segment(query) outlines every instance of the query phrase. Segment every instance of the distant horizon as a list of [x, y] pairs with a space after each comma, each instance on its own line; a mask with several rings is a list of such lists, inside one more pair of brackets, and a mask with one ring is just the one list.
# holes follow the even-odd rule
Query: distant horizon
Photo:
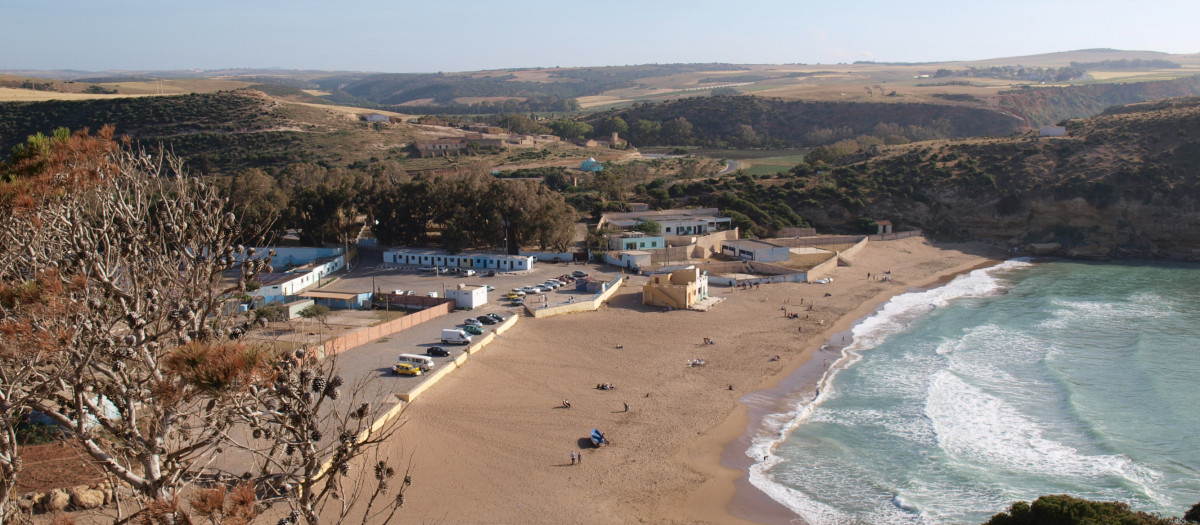
[[[1084, 48], [1023, 55], [985, 57], [938, 61], [909, 61], [857, 60], [853, 62], [823, 63], [818, 62], [812, 63], [793, 62], [787, 63], [702, 61], [698, 62], [649, 62], [625, 64], [509, 67], [467, 70], [417, 71], [383, 71], [340, 69], [290, 68], [273, 66], [255, 67], [182, 68], [170, 69], [112, 69], [94, 70], [72, 69], [18, 68], [0, 68], [0, 74], [12, 74], [12, 72], [53, 72], [79, 74], [121, 73], [139, 74], [144, 73], [200, 73], [234, 71], [258, 71], [346, 73], [395, 74], [430, 74], [445, 73], [449, 74], [462, 73], [551, 69], [578, 69], [659, 65], [726, 64], [733, 66], [841, 66], [861, 64], [870, 64], [912, 66], [978, 62], [1041, 56], [1056, 54], [1093, 52], [1144, 53], [1160, 54], [1165, 57], [1200, 55], [1200, 52], [1190, 53], [1172, 53], [1144, 49]], [[1016, 63], [1008, 65], [1020, 65]]]
[[0, 34], [0, 47], [19, 51], [0, 59], [0, 70], [77, 71], [167, 71], [261, 69], [401, 73], [422, 73], [686, 63], [774, 64], [847, 64], [859, 61], [926, 63], [971, 61], [1100, 48], [1153, 51], [1171, 54], [1200, 54], [1200, 39], [1192, 26], [1200, 16], [1200, 1], [1162, 0], [1134, 5], [1116, 0], [1009, 1], [999, 5], [978, 5], [948, 0], [927, 0], [911, 6], [876, 0], [834, 5], [768, 0], [744, 0], [735, 4], [711, 0], [611, 1], [603, 5], [516, 0], [501, 3], [469, 1], [457, 3], [452, 11], [430, 2], [398, 4], [381, 0], [357, 0], [335, 5], [315, 0], [261, 0], [253, 2], [222, 0], [184, 4], [131, 0], [111, 0], [102, 4], [77, 0], [49, 3], [38, 0], [5, 1], [5, 31]]

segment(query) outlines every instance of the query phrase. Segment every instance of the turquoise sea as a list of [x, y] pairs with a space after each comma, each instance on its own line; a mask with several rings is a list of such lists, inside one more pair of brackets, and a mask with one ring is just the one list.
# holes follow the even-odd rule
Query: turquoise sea
[[830, 357], [815, 398], [811, 387], [788, 395], [783, 412], [764, 419], [747, 454], [758, 460], [750, 469], [750, 482], [810, 524], [981, 523], [1016, 500], [1030, 500], [1044, 494], [1068, 494], [1089, 499], [1126, 501], [1135, 509], [1178, 516], [1200, 500], [1200, 265], [1045, 262], [1014, 260], [960, 277], [940, 288], [899, 295], [853, 329], [851, 342]]

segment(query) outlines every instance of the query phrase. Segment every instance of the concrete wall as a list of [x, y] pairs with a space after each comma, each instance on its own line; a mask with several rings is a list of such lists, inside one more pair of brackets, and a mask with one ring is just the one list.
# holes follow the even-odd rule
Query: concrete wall
[[863, 239], [851, 247], [837, 253], [838, 258], [849, 259], [854, 257], [858, 253], [869, 243], [869, 237], [864, 237]]
[[594, 295], [592, 300], [569, 303], [560, 303], [556, 305], [542, 308], [535, 308], [530, 303], [525, 305], [526, 311], [536, 318], [541, 318], [564, 314], [597, 310], [606, 300], [616, 293], [616, 291], [625, 280], [621, 277], [616, 277], [610, 284], [607, 289]]
[[885, 234], [873, 235], [869, 236], [870, 240], [875, 241], [883, 241], [894, 240], [923, 235], [923, 231], [919, 229], [918, 230], [914, 230]]
[[341, 353], [345, 351], [442, 316], [450, 313], [453, 309], [453, 301], [443, 301], [443, 303], [376, 326], [367, 327], [351, 332], [339, 337], [326, 341], [317, 348], [319, 357], [330, 357]]
[[859, 235], [851, 236], [823, 236], [792, 238], [773, 238], [764, 240], [771, 243], [791, 247], [799, 247], [824, 246], [838, 244], [855, 244], [865, 236]]
[[284, 304], [283, 306], [286, 311], [286, 319], [294, 319], [299, 317], [299, 312], [304, 309], [315, 304], [315, 302], [311, 299], [304, 299]]
[[833, 256], [828, 260], [809, 269], [807, 273], [807, 280], [811, 281], [825, 277], [831, 274], [838, 266], [838, 256]]
[[433, 372], [425, 376], [424, 380], [419, 385], [405, 393], [397, 394], [398, 398], [405, 403], [409, 403], [425, 392], [442, 379], [465, 364], [472, 356], [480, 352], [499, 335], [511, 328], [518, 321], [519, 316], [513, 315], [497, 326], [494, 331], [478, 338], [476, 342], [468, 347], [465, 352], [450, 362], [438, 368]]

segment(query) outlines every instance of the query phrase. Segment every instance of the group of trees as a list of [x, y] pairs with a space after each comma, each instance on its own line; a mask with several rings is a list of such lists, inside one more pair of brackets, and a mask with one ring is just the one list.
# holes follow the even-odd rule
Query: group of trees
[[294, 230], [304, 245], [351, 242], [366, 221], [384, 245], [424, 245], [436, 243], [453, 252], [471, 248], [494, 248], [506, 245], [513, 254], [523, 245], [535, 245], [542, 249], [565, 249], [572, 239], [571, 227], [577, 216], [558, 193], [536, 181], [496, 179], [483, 164], [463, 165], [458, 174], [412, 177], [390, 161], [370, 163], [365, 170], [325, 167], [313, 164], [292, 164], [273, 174], [253, 168], [216, 180], [227, 200], [227, 208], [258, 224], [270, 224], [270, 237]]
[[[268, 510], [290, 523], [348, 518], [353, 501], [383, 494], [396, 471], [385, 463], [363, 464], [366, 458], [389, 433], [372, 430], [373, 412], [359, 397], [362, 384], [345, 384], [332, 363], [303, 348], [290, 350], [245, 342], [241, 337], [255, 322], [234, 312], [231, 304], [261, 272], [271, 272], [271, 254], [244, 247], [238, 239], [255, 240], [262, 230], [229, 212], [215, 188], [183, 173], [179, 159], [130, 150], [113, 141], [111, 126], [94, 136], [62, 130], [28, 140], [0, 170], [0, 283], [0, 522], [17, 517], [12, 488], [25, 471], [17, 434], [37, 416], [51, 421], [121, 488], [114, 520], [153, 523], [188, 523], [199, 517], [214, 523], [247, 523]], [[362, 521], [389, 519], [403, 502], [403, 485], [368, 510]], [[349, 473], [375, 469], [375, 481]]]
[[496, 178], [480, 170], [469, 170], [461, 175], [406, 180], [382, 187], [368, 199], [366, 208], [377, 238], [383, 245], [423, 245], [438, 241], [444, 249], [454, 252], [473, 247], [506, 247], [509, 253], [517, 253], [522, 245], [534, 245], [543, 250], [565, 251], [573, 240], [573, 226], [578, 217], [575, 210], [566, 203], [562, 196], [538, 180], [524, 179], [508, 180]]
[[883, 143], [901, 143], [912, 141], [982, 135], [1006, 135], [1017, 130], [1021, 123], [1008, 115], [984, 108], [938, 104], [786, 101], [754, 96], [712, 96], [689, 98], [653, 104], [645, 103], [591, 117], [586, 121], [603, 132], [610, 126], [621, 126], [614, 119], [621, 119], [628, 131], [624, 134], [635, 146], [692, 145], [715, 148], [758, 148], [813, 147], [862, 136], [873, 136]]

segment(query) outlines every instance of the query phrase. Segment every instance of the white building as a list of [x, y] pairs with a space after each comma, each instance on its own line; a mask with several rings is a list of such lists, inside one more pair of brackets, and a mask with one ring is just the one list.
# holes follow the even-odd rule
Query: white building
[[491, 269], [502, 271], [527, 271], [532, 269], [536, 258], [528, 255], [484, 254], [450, 254], [436, 250], [410, 249], [395, 249], [383, 252], [383, 260], [385, 264], [445, 267], [456, 268]]
[[721, 243], [721, 252], [726, 255], [752, 261], [763, 262], [774, 262], [785, 261], [790, 258], [790, 251], [788, 247], [756, 240], [741, 239], [739, 240], [726, 240]]
[[646, 268], [652, 265], [652, 255], [649, 251], [633, 250], [626, 250], [622, 251], [610, 251], [605, 254], [606, 263], [621, 267], [637, 269]]
[[463, 308], [472, 309], [480, 307], [488, 303], [487, 290], [485, 286], [470, 285], [459, 283], [456, 288], [446, 290], [446, 297], [455, 300], [455, 304], [457, 308]]
[[668, 236], [702, 235], [711, 232], [732, 229], [732, 219], [728, 217], [720, 217], [718, 208], [697, 208], [695, 209], [676, 209], [653, 211], [607, 213], [602, 216], [596, 228], [601, 229], [608, 227], [626, 231], [632, 230], [642, 223], [652, 221], [659, 223], [662, 227], [661, 235]]
[[320, 284], [321, 279], [344, 267], [344, 256], [340, 255], [332, 258], [318, 259], [310, 263], [287, 272], [279, 272], [267, 274], [260, 274], [257, 279], [260, 284], [259, 288], [249, 294], [255, 297], [261, 297], [261, 303], [285, 302], [293, 300], [294, 296], [307, 289]]

